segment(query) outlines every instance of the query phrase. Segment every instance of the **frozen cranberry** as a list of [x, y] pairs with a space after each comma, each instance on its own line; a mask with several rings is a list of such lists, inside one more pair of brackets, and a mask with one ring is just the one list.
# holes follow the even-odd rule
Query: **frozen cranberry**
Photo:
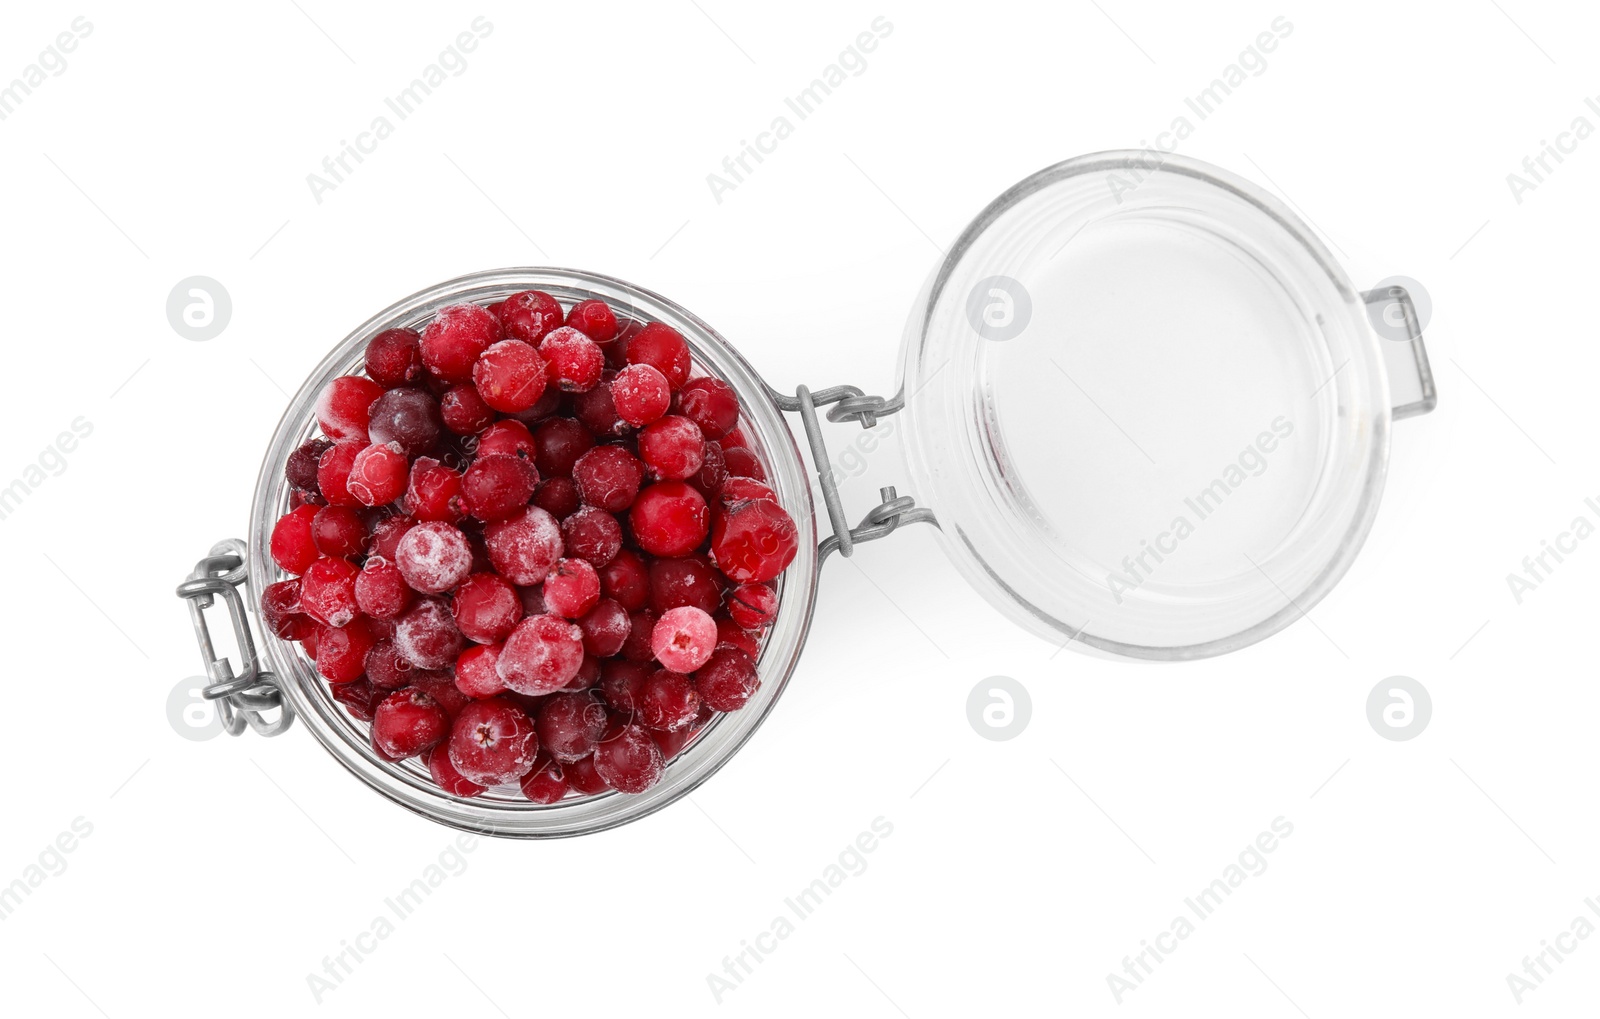
[[766, 476], [757, 456], [750, 449], [743, 447], [729, 447], [725, 442], [723, 452], [726, 471], [729, 477], [744, 477], [764, 481]]
[[534, 458], [536, 447], [533, 437], [527, 426], [521, 422], [513, 419], [502, 419], [481, 430], [477, 438], [476, 455], [482, 457], [497, 455], [507, 455], [517, 457], [531, 462]]
[[695, 555], [677, 558], [657, 559], [649, 565], [650, 605], [659, 614], [681, 606], [693, 606], [709, 614], [714, 613], [722, 601], [722, 580], [715, 568], [702, 556]]
[[402, 759], [416, 755], [442, 741], [450, 730], [445, 710], [428, 693], [412, 688], [395, 691], [380, 702], [375, 711], [372, 731], [374, 741], [390, 759]]
[[394, 444], [408, 456], [416, 456], [428, 450], [440, 435], [441, 420], [439, 400], [425, 390], [410, 387], [387, 390], [371, 404], [368, 431], [371, 442], [378, 444]]
[[650, 675], [654, 671], [648, 664], [613, 658], [602, 663], [598, 692], [614, 710], [625, 714], [637, 710], [637, 695]]
[[563, 691], [574, 692], [590, 689], [598, 683], [600, 676], [600, 660], [591, 654], [586, 653], [576, 676], [563, 687]]
[[740, 627], [730, 618], [724, 615], [717, 615], [716, 620], [718, 631], [718, 647], [729, 646], [739, 649], [755, 659], [759, 654], [760, 645], [758, 637]]
[[653, 611], [646, 609], [630, 615], [630, 632], [619, 652], [622, 657], [632, 662], [650, 662], [654, 656], [652, 638], [657, 616]]
[[452, 604], [453, 615], [462, 634], [470, 640], [483, 644], [495, 643], [505, 638], [520, 620], [522, 613], [521, 601], [515, 588], [497, 573], [472, 573], [455, 591]]
[[354, 682], [363, 675], [366, 655], [377, 642], [364, 617], [358, 617], [343, 627], [322, 626], [316, 631], [314, 658], [318, 672], [330, 683]]
[[690, 673], [702, 666], [711, 656], [717, 644], [717, 627], [711, 616], [703, 610], [690, 606], [682, 606], [662, 612], [652, 631], [651, 646], [656, 659], [667, 668], [678, 673]]
[[594, 753], [595, 772], [611, 787], [626, 793], [635, 794], [644, 792], [659, 781], [664, 771], [664, 760], [660, 749], [643, 728], [637, 725], [628, 725], [621, 728], [614, 736], [601, 742]]
[[384, 388], [391, 389], [420, 381], [425, 373], [421, 358], [419, 333], [409, 328], [394, 328], [379, 333], [369, 340], [365, 354], [365, 366], [368, 376]]
[[393, 640], [380, 639], [369, 649], [364, 658], [364, 669], [367, 680], [375, 687], [384, 690], [394, 690], [410, 685], [415, 671], [411, 662], [402, 655]]
[[533, 503], [559, 518], [564, 518], [574, 513], [579, 509], [581, 502], [576, 486], [570, 478], [555, 477], [542, 480], [534, 492]]
[[692, 681], [708, 706], [717, 711], [734, 711], [744, 706], [760, 685], [755, 663], [752, 656], [735, 647], [723, 646], [695, 673]]
[[633, 550], [624, 548], [609, 563], [597, 570], [601, 579], [603, 595], [616, 600], [629, 612], [637, 611], [646, 605], [651, 595], [650, 573], [642, 558]]
[[321, 558], [307, 567], [301, 580], [300, 603], [303, 612], [318, 622], [334, 627], [343, 627], [359, 616], [360, 611], [355, 598], [355, 583], [358, 570], [345, 559]]
[[484, 402], [493, 409], [505, 413], [523, 411], [533, 406], [543, 394], [547, 383], [546, 364], [538, 351], [529, 344], [516, 339], [507, 339], [494, 344], [481, 355], [472, 369], [473, 382]]
[[[661, 750], [664, 760], [670, 763], [695, 736], [701, 730], [700, 715], [688, 725], [676, 730], [667, 730], [651, 729], [649, 734]], [[702, 704], [702, 715], [707, 711]]]
[[555, 693], [544, 701], [536, 720], [536, 730], [540, 746], [558, 762], [569, 763], [593, 753], [607, 727], [607, 712], [598, 698], [589, 692]]
[[522, 619], [506, 640], [497, 663], [497, 670], [508, 688], [519, 693], [536, 695], [558, 691], [575, 677], [583, 661], [582, 633], [575, 624], [553, 615], [545, 614]]
[[369, 722], [373, 720], [375, 708], [384, 696], [384, 692], [375, 688], [365, 680], [360, 679], [347, 683], [330, 684], [330, 693], [334, 700], [344, 706], [347, 712], [358, 721]]
[[380, 619], [395, 619], [410, 605], [413, 595], [412, 589], [397, 566], [387, 560], [375, 557], [369, 559], [356, 578], [354, 591], [357, 605], [367, 615]]
[[724, 454], [719, 443], [715, 441], [706, 441], [704, 445], [702, 465], [700, 471], [690, 478], [686, 479], [694, 487], [710, 500], [718, 494], [727, 477], [727, 469]]
[[537, 474], [532, 463], [514, 456], [497, 454], [478, 458], [468, 466], [462, 478], [461, 501], [463, 508], [471, 515], [486, 522], [504, 519], [520, 511], [531, 499], [537, 484]]
[[482, 353], [505, 334], [500, 322], [483, 308], [473, 304], [458, 304], [441, 309], [433, 321], [424, 329], [419, 342], [423, 363], [431, 374], [443, 382], [458, 383], [471, 379], [474, 364]]
[[574, 415], [589, 432], [598, 437], [609, 438], [618, 438], [628, 433], [632, 427], [617, 412], [611, 392], [612, 372], [604, 373], [599, 383], [589, 390], [575, 394], [572, 399]]
[[562, 558], [554, 564], [543, 585], [543, 598], [548, 611], [569, 619], [577, 619], [594, 608], [600, 598], [600, 583], [594, 567], [584, 560]]
[[486, 791], [486, 787], [470, 781], [460, 774], [450, 759], [447, 744], [442, 741], [429, 749], [424, 755], [424, 762], [434, 783], [451, 795], [461, 797], [475, 797]]
[[285, 464], [285, 476], [292, 487], [300, 492], [320, 497], [317, 474], [318, 463], [323, 453], [333, 446], [333, 441], [323, 438], [314, 438], [308, 440], [291, 453]]
[[472, 565], [472, 549], [465, 535], [456, 527], [440, 521], [423, 521], [408, 530], [396, 548], [395, 562], [408, 583], [417, 591], [425, 593], [441, 593], [454, 587], [467, 577]]
[[570, 788], [563, 766], [553, 759], [541, 753], [536, 761], [534, 768], [520, 780], [520, 786], [525, 797], [531, 802], [546, 805], [560, 802], [567, 794]]
[[572, 419], [557, 417], [541, 422], [533, 433], [536, 448], [535, 459], [541, 477], [568, 477], [572, 475], [575, 462], [594, 445], [594, 440], [580, 423]]
[[360, 504], [358, 499], [348, 490], [347, 485], [354, 462], [367, 445], [363, 440], [354, 439], [339, 442], [324, 452], [318, 463], [318, 487], [325, 500], [332, 505], [356, 506]]
[[355, 439], [365, 441], [368, 437], [369, 408], [383, 393], [382, 387], [370, 379], [362, 376], [341, 376], [331, 381], [319, 395], [315, 407], [315, 413], [324, 434], [335, 440]]
[[318, 551], [325, 556], [336, 558], [354, 557], [362, 553], [367, 543], [368, 533], [360, 513], [350, 507], [334, 506], [324, 506], [317, 509], [311, 524], [311, 534]]
[[274, 525], [269, 541], [270, 554], [275, 563], [286, 572], [293, 574], [302, 574], [320, 555], [314, 539], [313, 524], [320, 507], [312, 505], [300, 507], [281, 517]]
[[394, 643], [402, 655], [416, 667], [422, 669], [446, 669], [454, 664], [463, 646], [463, 637], [448, 607], [440, 599], [422, 599], [399, 617]]
[[415, 519], [409, 516], [397, 514], [383, 518], [373, 525], [368, 552], [369, 556], [392, 561], [399, 542], [409, 528], [415, 525]]
[[576, 621], [582, 633], [585, 651], [592, 656], [607, 658], [618, 653], [631, 631], [631, 620], [626, 610], [614, 599], [602, 597], [589, 612]]
[[583, 795], [594, 795], [607, 791], [610, 787], [606, 780], [600, 776], [596, 769], [593, 756], [591, 756], [565, 766], [563, 770], [570, 788]]
[[700, 376], [686, 382], [677, 394], [675, 402], [678, 413], [694, 421], [707, 439], [719, 439], [728, 434], [738, 423], [740, 408], [739, 401], [732, 387], [720, 379]]
[[749, 443], [741, 427], [736, 427], [719, 440], [722, 444], [725, 450], [736, 448], [749, 448]]
[[537, 506], [528, 506], [510, 518], [489, 524], [484, 531], [488, 557], [494, 569], [513, 583], [525, 586], [541, 583], [563, 551], [563, 540], [559, 525], [549, 512]]
[[638, 691], [636, 697], [637, 720], [650, 729], [671, 731], [685, 728], [693, 722], [699, 713], [702, 697], [691, 684], [687, 676], [668, 669], [659, 669], [652, 673]]
[[652, 476], [672, 480], [683, 480], [696, 475], [702, 467], [705, 447], [704, 439], [697, 425], [684, 416], [668, 415], [641, 429], [638, 438], [639, 456]]
[[261, 606], [261, 617], [263, 626], [277, 637], [288, 640], [302, 640], [315, 630], [316, 622], [303, 613], [300, 602], [300, 580], [285, 580], [268, 585], [262, 593]]
[[455, 521], [464, 514], [460, 506], [461, 475], [433, 457], [418, 457], [412, 465], [404, 500], [406, 511], [421, 521]]
[[731, 592], [727, 599], [728, 615], [743, 629], [759, 629], [771, 623], [776, 617], [778, 602], [777, 593], [767, 584], [743, 584]]
[[472, 700], [457, 687], [451, 671], [447, 668], [436, 670], [414, 670], [412, 686], [433, 696], [444, 709], [448, 718], [453, 722], [460, 713]]
[[620, 550], [622, 543], [622, 529], [613, 514], [594, 506], [584, 506], [561, 522], [567, 556], [584, 560], [598, 568], [611, 561]]
[[488, 787], [515, 781], [532, 770], [538, 749], [537, 737], [531, 720], [523, 710], [506, 698], [493, 698], [471, 702], [465, 707], [456, 719], [449, 736], [449, 756], [459, 773], [467, 780]]
[[540, 291], [525, 291], [510, 296], [503, 302], [499, 315], [507, 334], [528, 344], [536, 344], [549, 332], [561, 324], [563, 317], [561, 306], [551, 295]]
[[380, 445], [376, 443], [368, 446], [355, 457], [346, 483], [347, 491], [361, 504], [367, 506], [380, 506], [393, 502], [403, 494], [407, 487], [409, 462], [397, 444]]
[[495, 696], [505, 692], [506, 688], [497, 671], [497, 662], [501, 648], [499, 644], [474, 645], [462, 652], [457, 661], [455, 672], [455, 684], [461, 692], [472, 698], [483, 698]]
[[606, 344], [614, 339], [618, 332], [618, 323], [614, 314], [604, 301], [592, 299], [575, 303], [566, 315], [565, 324], [578, 330], [598, 344]]
[[620, 370], [612, 380], [610, 386], [614, 410], [621, 420], [636, 427], [646, 425], [662, 417], [671, 405], [671, 390], [666, 376], [653, 366], [646, 364], [634, 364]]
[[463, 383], [451, 386], [438, 397], [439, 413], [443, 426], [456, 435], [468, 435], [475, 434], [490, 426], [495, 417], [495, 412], [483, 400], [473, 385]]
[[663, 323], [648, 323], [640, 332], [629, 340], [626, 357], [630, 364], [647, 364], [657, 369], [666, 379], [670, 389], [676, 391], [688, 380], [691, 368], [690, 351], [686, 340], [677, 330]]
[[794, 560], [798, 547], [798, 530], [791, 516], [775, 502], [764, 499], [728, 500], [725, 485], [723, 503], [712, 516], [711, 537], [711, 554], [718, 568], [732, 580], [743, 583], [768, 581], [779, 575]]
[[562, 326], [552, 330], [543, 337], [538, 346], [538, 354], [545, 360], [548, 383], [566, 392], [583, 392], [594, 388], [599, 381], [604, 368], [604, 355], [596, 342], [577, 329], [567, 326]]
[[[705, 540], [710, 524], [710, 513], [704, 497], [692, 487], [680, 481], [662, 481], [645, 488], [633, 502], [629, 515], [631, 530], [640, 548], [655, 556], [681, 556], [693, 551]], [[789, 550], [791, 559], [796, 545], [791, 540]]]
[[579, 457], [572, 469], [572, 478], [583, 501], [593, 506], [615, 513], [625, 510], [633, 503], [643, 479], [643, 465], [629, 450], [617, 445], [595, 447]]

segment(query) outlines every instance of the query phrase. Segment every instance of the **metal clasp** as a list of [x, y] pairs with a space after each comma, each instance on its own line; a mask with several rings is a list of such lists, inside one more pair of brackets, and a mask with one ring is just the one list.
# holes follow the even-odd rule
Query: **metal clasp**
[[[198, 562], [189, 577], [177, 587], [176, 594], [187, 601], [194, 630], [209, 683], [202, 692], [207, 699], [213, 700], [225, 730], [236, 737], [248, 726], [263, 736], [274, 736], [286, 730], [293, 721], [293, 712], [283, 700], [274, 675], [260, 667], [243, 597], [238, 590], [247, 583], [246, 544], [238, 539], [228, 539], [214, 545], [209, 555]], [[214, 606], [214, 598], [221, 598], [227, 608], [239, 653], [244, 658], [239, 675], [230, 660], [217, 654], [204, 611]], [[278, 708], [279, 718], [269, 721], [262, 713]]]
[[769, 396], [781, 410], [799, 412], [808, 439], [833, 534], [818, 544], [819, 564], [835, 551], [848, 558], [853, 554], [855, 544], [885, 537], [904, 523], [928, 523], [938, 527], [933, 510], [916, 506], [913, 497], [898, 495], [893, 485], [880, 489], [881, 502], [854, 528], [849, 527], [817, 414], [817, 406], [831, 406], [826, 415], [830, 422], [859, 421], [863, 428], [874, 427], [880, 417], [892, 415], [905, 407], [904, 389], [889, 399], [867, 395], [855, 386], [837, 386], [814, 393], [802, 384], [791, 398], [768, 388]]

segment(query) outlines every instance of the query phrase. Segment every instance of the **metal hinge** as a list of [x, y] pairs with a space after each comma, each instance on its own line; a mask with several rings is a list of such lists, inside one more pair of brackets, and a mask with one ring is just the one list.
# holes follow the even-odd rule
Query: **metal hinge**
[[[263, 736], [275, 736], [286, 730], [293, 721], [293, 711], [283, 699], [274, 675], [260, 667], [244, 602], [239, 589], [246, 586], [247, 572], [246, 561], [247, 547], [240, 539], [227, 539], [213, 546], [209, 555], [198, 562], [189, 577], [177, 589], [178, 596], [186, 600], [209, 683], [202, 691], [205, 698], [213, 701], [224, 729], [231, 735], [239, 736], [247, 725]], [[204, 612], [213, 606], [216, 597], [226, 604], [239, 653], [244, 660], [237, 675], [229, 658], [217, 656]], [[262, 712], [278, 709], [278, 718], [269, 720]]]

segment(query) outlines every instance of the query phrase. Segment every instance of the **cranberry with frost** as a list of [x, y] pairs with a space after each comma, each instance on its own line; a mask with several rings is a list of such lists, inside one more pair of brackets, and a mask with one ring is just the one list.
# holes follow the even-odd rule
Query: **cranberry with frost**
[[563, 769], [570, 788], [583, 795], [592, 795], [604, 792], [611, 788], [604, 778], [600, 776], [595, 766], [593, 755], [568, 765]]
[[364, 657], [364, 669], [367, 681], [377, 688], [384, 690], [396, 690], [412, 684], [415, 669], [411, 662], [402, 655], [392, 639], [379, 639], [368, 651]]
[[759, 655], [759, 640], [757, 636], [745, 630], [726, 615], [717, 615], [715, 619], [718, 630], [718, 647], [731, 646], [743, 651], [753, 658]]
[[604, 367], [604, 356], [600, 347], [589, 337], [573, 327], [561, 326], [547, 333], [538, 346], [538, 352], [545, 362], [548, 383], [566, 392], [584, 392], [594, 388], [600, 380]]
[[438, 670], [416, 670], [413, 674], [413, 686], [429, 694], [443, 707], [448, 718], [453, 722], [460, 713], [472, 700], [457, 687], [449, 669]]
[[563, 688], [576, 676], [582, 664], [584, 655], [581, 630], [574, 623], [553, 615], [545, 614], [522, 619], [505, 642], [497, 663], [497, 671], [508, 688], [516, 692], [529, 695], [552, 693]]
[[791, 516], [775, 502], [763, 498], [730, 500], [725, 484], [722, 504], [712, 516], [711, 535], [711, 555], [718, 568], [731, 579], [740, 583], [768, 581], [776, 577], [793, 561], [798, 549], [798, 530]]
[[404, 504], [409, 514], [421, 521], [452, 521], [460, 519], [463, 514], [460, 505], [461, 475], [435, 458], [423, 456], [418, 458], [412, 465], [404, 498]]
[[450, 761], [465, 779], [487, 788], [518, 780], [533, 768], [538, 749], [537, 739], [532, 722], [524, 711], [505, 697], [470, 702], [458, 715], [450, 732], [448, 746]]
[[710, 500], [718, 494], [728, 475], [724, 453], [719, 443], [715, 441], [707, 441], [704, 445], [701, 469], [687, 481]]
[[480, 306], [468, 303], [450, 306], [440, 310], [434, 320], [424, 329], [419, 342], [423, 364], [434, 377], [446, 383], [468, 382], [478, 357], [505, 334], [500, 321]]
[[681, 606], [693, 606], [709, 614], [715, 613], [722, 600], [722, 577], [705, 557], [697, 555], [675, 558], [658, 559], [649, 564], [650, 605], [659, 614]]
[[717, 711], [734, 711], [744, 706], [760, 684], [754, 659], [743, 650], [730, 646], [721, 646], [693, 676], [694, 685], [708, 706]]
[[279, 638], [289, 640], [302, 640], [316, 629], [316, 622], [303, 613], [300, 602], [300, 582], [297, 578], [269, 584], [263, 591], [261, 602], [261, 619], [265, 628]]
[[638, 553], [625, 547], [609, 563], [597, 570], [601, 580], [603, 596], [617, 600], [625, 609], [631, 612], [641, 609], [649, 602], [651, 595], [650, 570]]
[[527, 506], [517, 515], [488, 525], [484, 532], [488, 557], [495, 571], [517, 585], [527, 586], [542, 583], [550, 569], [561, 556], [563, 549], [563, 539], [559, 525], [549, 512], [537, 506]]
[[380, 445], [375, 443], [362, 450], [353, 460], [346, 484], [347, 491], [358, 503], [369, 507], [386, 505], [398, 499], [406, 491], [410, 464], [405, 454], [397, 444]]
[[360, 506], [359, 500], [348, 490], [347, 485], [352, 468], [357, 457], [368, 446], [365, 441], [357, 439], [338, 442], [324, 452], [318, 463], [318, 488], [328, 505]]
[[606, 731], [608, 720], [606, 709], [599, 699], [589, 692], [555, 693], [543, 702], [536, 720], [536, 730], [540, 746], [556, 760], [565, 763], [573, 762], [593, 753]]
[[316, 621], [334, 627], [346, 626], [361, 614], [355, 596], [355, 586], [358, 569], [346, 560], [323, 557], [312, 563], [305, 571], [301, 579], [300, 602], [302, 611]]
[[[633, 502], [629, 515], [630, 526], [635, 539], [641, 549], [656, 556], [681, 556], [693, 551], [705, 540], [710, 526], [710, 512], [704, 497], [692, 487], [680, 481], [662, 481], [645, 488]], [[736, 537], [744, 531], [735, 530]]]
[[371, 442], [377, 444], [395, 444], [408, 456], [416, 456], [429, 449], [438, 438], [441, 430], [441, 413], [438, 399], [424, 389], [406, 387], [387, 390], [371, 404], [368, 435]]
[[518, 339], [506, 339], [493, 344], [480, 356], [472, 369], [472, 380], [479, 394], [488, 406], [503, 413], [513, 413], [530, 409], [544, 393], [547, 382], [547, 369], [545, 361], [534, 347]]
[[655, 322], [647, 325], [628, 341], [626, 357], [629, 364], [647, 364], [658, 370], [665, 378], [671, 390], [676, 391], [687, 382], [691, 368], [690, 351], [686, 340], [677, 330], [663, 323]]
[[653, 632], [657, 618], [657, 614], [647, 609], [630, 614], [630, 632], [619, 652], [624, 659], [635, 662], [649, 662], [655, 657], [652, 644]]
[[598, 692], [614, 710], [625, 714], [637, 710], [637, 695], [650, 675], [654, 671], [648, 664], [617, 658], [613, 658], [602, 663]]
[[308, 505], [293, 510], [278, 519], [273, 528], [269, 541], [269, 552], [275, 563], [286, 572], [293, 574], [301, 574], [320, 557], [314, 538], [313, 523], [320, 507]]
[[507, 298], [500, 307], [499, 318], [504, 324], [505, 333], [526, 343], [537, 344], [549, 332], [561, 324], [564, 316], [560, 304], [549, 294], [539, 291], [524, 291]]
[[467, 577], [472, 567], [472, 548], [463, 532], [450, 524], [439, 521], [423, 521], [408, 530], [396, 548], [395, 563], [410, 586], [418, 592], [436, 594], [450, 590]]
[[370, 557], [392, 561], [399, 542], [407, 531], [417, 523], [415, 519], [407, 515], [399, 514], [385, 517], [372, 526], [368, 552]]
[[448, 387], [438, 398], [441, 421], [445, 428], [456, 435], [469, 435], [479, 433], [494, 422], [495, 412], [483, 400], [473, 385], [462, 383]]
[[493, 644], [508, 636], [522, 616], [522, 605], [517, 590], [507, 581], [496, 573], [480, 572], [468, 576], [454, 592], [452, 603], [453, 616], [462, 634], [467, 638], [480, 644]]
[[717, 644], [717, 629], [714, 620], [706, 611], [690, 606], [681, 606], [661, 613], [652, 631], [651, 647], [656, 659], [665, 667], [679, 673], [689, 673], [703, 665], [711, 656]]
[[356, 602], [361, 611], [374, 618], [387, 620], [397, 618], [410, 604], [414, 595], [412, 589], [396, 565], [384, 558], [372, 557], [367, 561], [356, 578], [355, 585]]
[[684, 480], [697, 474], [703, 465], [705, 442], [698, 426], [684, 416], [668, 415], [641, 429], [638, 439], [639, 456], [653, 477], [674, 480]]
[[542, 595], [548, 611], [568, 619], [576, 619], [586, 614], [595, 607], [600, 597], [600, 583], [594, 567], [584, 560], [562, 558], [555, 563], [544, 581]]
[[285, 478], [295, 490], [313, 496], [321, 497], [317, 474], [318, 463], [323, 453], [334, 445], [331, 440], [319, 437], [310, 439], [297, 448], [287, 459], [285, 467]]
[[597, 775], [613, 788], [626, 793], [635, 794], [644, 792], [659, 781], [664, 771], [664, 760], [660, 749], [643, 728], [637, 725], [626, 725], [610, 738], [601, 742], [594, 754], [594, 765]]
[[536, 448], [532, 434], [526, 425], [514, 419], [503, 419], [481, 430], [478, 436], [476, 455], [482, 457], [497, 455], [508, 455], [531, 461], [534, 457]]
[[494, 454], [486, 456], [480, 455], [466, 468], [461, 481], [461, 506], [472, 516], [487, 522], [505, 519], [520, 511], [531, 499], [538, 481], [538, 475], [532, 463], [513, 455]]
[[726, 472], [729, 477], [745, 477], [765, 481], [765, 472], [754, 452], [745, 447], [730, 446], [724, 441], [723, 450]]
[[676, 395], [675, 404], [678, 413], [694, 421], [707, 439], [720, 439], [734, 429], [738, 422], [740, 407], [737, 396], [732, 387], [721, 379], [701, 377], [687, 381]]
[[365, 353], [365, 367], [368, 376], [382, 387], [392, 389], [421, 381], [425, 374], [420, 351], [420, 335], [414, 330], [407, 328], [393, 328], [379, 333], [369, 340]]
[[639, 722], [650, 729], [672, 731], [685, 729], [698, 717], [703, 697], [693, 686], [687, 676], [668, 669], [658, 669], [649, 676], [636, 694], [636, 717]]
[[467, 798], [478, 796], [486, 791], [486, 787], [473, 782], [465, 778], [450, 760], [448, 747], [443, 741], [428, 749], [424, 755], [424, 762], [434, 783], [451, 795]]
[[591, 654], [586, 653], [576, 676], [563, 687], [563, 691], [573, 692], [590, 689], [598, 683], [600, 676], [600, 661]]
[[564, 518], [578, 511], [581, 501], [576, 486], [570, 478], [555, 477], [542, 480], [534, 492], [533, 503], [558, 518]]
[[572, 469], [572, 477], [582, 501], [613, 513], [619, 513], [633, 504], [643, 480], [644, 466], [628, 449], [618, 445], [607, 445], [593, 448], [578, 458]]
[[619, 602], [611, 598], [601, 598], [590, 611], [576, 621], [582, 633], [585, 651], [590, 655], [600, 658], [607, 658], [618, 653], [631, 632], [632, 624], [628, 612]]
[[583, 506], [561, 522], [567, 556], [584, 560], [598, 569], [616, 557], [622, 546], [622, 528], [612, 514], [595, 506]]
[[505, 692], [507, 688], [497, 672], [497, 662], [501, 648], [499, 644], [474, 645], [462, 652], [457, 661], [455, 672], [455, 684], [461, 692], [471, 698], [480, 699], [495, 696]]
[[317, 509], [311, 524], [311, 536], [318, 550], [322, 555], [337, 558], [345, 558], [357, 556], [363, 552], [368, 540], [368, 532], [360, 513], [349, 507], [324, 506]]
[[769, 584], [742, 584], [729, 593], [726, 601], [728, 614], [735, 623], [746, 630], [758, 630], [772, 623], [776, 616], [778, 604], [777, 594]]
[[358, 721], [369, 722], [373, 719], [376, 706], [384, 696], [384, 692], [375, 688], [365, 680], [358, 679], [352, 682], [330, 685], [330, 693], [334, 700], [344, 706], [347, 712]]
[[610, 383], [613, 408], [620, 419], [630, 425], [637, 427], [647, 425], [665, 415], [671, 404], [671, 387], [665, 375], [650, 364], [632, 364], [618, 371]]
[[407, 758], [419, 754], [443, 740], [449, 731], [449, 723], [443, 707], [425, 692], [410, 687], [390, 694], [376, 708], [372, 725], [373, 741], [390, 760]]
[[366, 655], [377, 642], [364, 617], [358, 617], [343, 627], [320, 626], [314, 637], [315, 645], [314, 658], [318, 672], [331, 683], [353, 682], [363, 676]]
[[603, 374], [598, 384], [586, 391], [575, 394], [572, 399], [574, 417], [592, 434], [601, 438], [620, 438], [631, 430], [631, 425], [618, 414], [611, 392], [611, 384], [615, 375], [609, 371]]
[[315, 405], [315, 413], [324, 434], [333, 440], [368, 440], [369, 407], [384, 393], [383, 388], [371, 379], [361, 376], [342, 376], [332, 380], [319, 395]]
[[565, 324], [578, 330], [598, 344], [610, 343], [618, 334], [618, 322], [615, 315], [603, 300], [589, 299], [575, 303], [567, 313]]
[[520, 780], [520, 787], [525, 797], [531, 802], [545, 805], [557, 803], [564, 799], [571, 787], [562, 765], [542, 752], [536, 760], [534, 768]]
[[570, 418], [555, 417], [541, 422], [533, 432], [535, 447], [535, 461], [541, 477], [570, 477], [579, 458], [594, 446], [594, 441], [582, 424]]
[[455, 663], [464, 643], [463, 637], [447, 605], [439, 598], [422, 599], [398, 618], [394, 641], [399, 652], [417, 668], [430, 670], [447, 669]]

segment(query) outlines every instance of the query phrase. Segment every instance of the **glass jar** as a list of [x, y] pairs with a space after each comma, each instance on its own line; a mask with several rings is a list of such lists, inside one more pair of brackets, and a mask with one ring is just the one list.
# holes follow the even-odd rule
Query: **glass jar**
[[[281, 732], [296, 715], [341, 765], [381, 794], [434, 821], [477, 832], [529, 839], [600, 831], [645, 816], [694, 790], [746, 743], [777, 703], [805, 645], [822, 561], [912, 522], [936, 523], [949, 556], [984, 597], [1027, 630], [1093, 653], [1165, 661], [1221, 654], [1272, 634], [1308, 610], [1346, 570], [1370, 527], [1382, 489], [1392, 419], [1432, 408], [1434, 396], [1419, 326], [1404, 290], [1362, 295], [1308, 229], [1276, 200], [1227, 172], [1176, 156], [1153, 165], [1149, 153], [1100, 153], [1049, 167], [1005, 192], [965, 230], [914, 304], [901, 349], [902, 392], [887, 400], [848, 386], [777, 394], [712, 327], [669, 300], [610, 277], [564, 269], [502, 269], [454, 279], [404, 299], [357, 327], [305, 380], [275, 431], [255, 487], [249, 542], [221, 542], [178, 590], [190, 604], [214, 699], [229, 731]], [[759, 656], [760, 689], [742, 710], [714, 717], [669, 763], [661, 782], [638, 796], [607, 792], [538, 806], [511, 788], [460, 799], [437, 787], [417, 759], [391, 764], [371, 749], [366, 725], [347, 715], [297, 644], [265, 635], [265, 664], [258, 661], [243, 605], [281, 575], [267, 552], [272, 525], [290, 507], [284, 462], [316, 429], [315, 398], [332, 378], [360, 370], [368, 338], [390, 327], [422, 328], [444, 305], [491, 302], [531, 288], [569, 304], [598, 297], [629, 318], [668, 323], [688, 339], [696, 371], [726, 380], [742, 400], [741, 428], [799, 529], [800, 553], [779, 579], [779, 611]], [[881, 416], [902, 413], [908, 495], [886, 487], [882, 503], [852, 528], [830, 471], [819, 407], [829, 419], [873, 427]], [[227, 602], [243, 672], [215, 653], [204, 616], [215, 596]], [[1393, 356], [1368, 322], [1367, 305], [1388, 302], [1402, 308], [1404, 357]], [[820, 541], [808, 470], [785, 412], [799, 415], [832, 533]], [[1387, 371], [1414, 368], [1420, 398], [1393, 408]]]

